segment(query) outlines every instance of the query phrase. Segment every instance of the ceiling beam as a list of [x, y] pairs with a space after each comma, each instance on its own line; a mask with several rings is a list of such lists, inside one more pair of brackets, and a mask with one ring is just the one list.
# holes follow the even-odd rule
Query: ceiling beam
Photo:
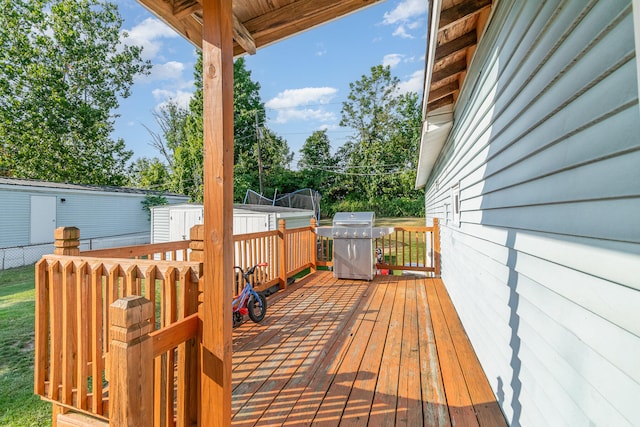
[[236, 43], [241, 47], [248, 53], [252, 55], [256, 54], [256, 44], [254, 38], [244, 25], [240, 21], [234, 13], [233, 15], [233, 37]]
[[458, 79], [454, 81], [449, 83], [441, 87], [434, 89], [429, 92], [428, 103], [430, 103], [434, 101], [442, 98], [455, 92], [459, 90], [459, 84]]
[[446, 66], [440, 70], [433, 73], [431, 79], [432, 84], [459, 73], [465, 71], [467, 67], [466, 58], [463, 58]]
[[467, 1], [441, 11], [439, 23], [439, 31], [449, 26], [462, 19], [467, 18], [479, 12], [484, 8], [492, 5], [492, 0], [467, 0]]
[[435, 62], [437, 62], [448, 56], [456, 53], [469, 47], [477, 44], [477, 34], [475, 29], [473, 29], [467, 33], [440, 46], [436, 47]]
[[188, 17], [193, 13], [202, 11], [202, 4], [197, 0], [183, 0], [181, 1], [176, 1], [173, 6], [173, 14], [177, 19], [181, 20]]

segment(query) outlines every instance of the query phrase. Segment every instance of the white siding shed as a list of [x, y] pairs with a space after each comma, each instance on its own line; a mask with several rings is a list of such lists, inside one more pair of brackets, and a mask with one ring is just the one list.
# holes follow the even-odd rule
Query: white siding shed
[[[278, 229], [278, 219], [285, 219], [287, 229], [308, 226], [315, 213], [311, 210], [298, 209], [276, 206], [240, 204], [234, 205], [233, 228], [233, 234], [241, 234], [274, 230]], [[189, 231], [191, 227], [203, 223], [203, 217], [204, 207], [199, 204], [178, 204], [153, 207], [151, 211], [151, 243], [159, 243], [189, 239]]]
[[[450, 121], [444, 144], [432, 166], [426, 157], [422, 162], [426, 199], [427, 219], [441, 218], [442, 276], [509, 424], [519, 426], [565, 425], [640, 426], [640, 375], [640, 116], [632, 2], [628, 0], [594, 1], [572, 0], [537, 1], [498, 1], [471, 64]], [[422, 144], [429, 143], [428, 129]]]

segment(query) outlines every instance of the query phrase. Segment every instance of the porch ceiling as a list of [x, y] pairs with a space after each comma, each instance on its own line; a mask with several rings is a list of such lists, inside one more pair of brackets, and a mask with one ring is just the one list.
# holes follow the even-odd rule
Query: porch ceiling
[[[232, 0], [233, 16], [234, 56], [248, 53], [253, 54], [258, 49], [306, 30], [379, 2], [381, 0]], [[137, 0], [200, 49], [202, 45], [202, 0]]]

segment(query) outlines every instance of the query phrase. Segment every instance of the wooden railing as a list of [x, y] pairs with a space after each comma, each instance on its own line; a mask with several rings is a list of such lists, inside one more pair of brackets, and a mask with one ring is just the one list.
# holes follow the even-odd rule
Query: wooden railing
[[[374, 251], [379, 248], [382, 252], [382, 262], [376, 262], [376, 268], [382, 270], [409, 271], [418, 271], [431, 272], [436, 276], [440, 276], [440, 244], [438, 218], [436, 218], [432, 227], [421, 227], [395, 226], [394, 231], [383, 237], [374, 239], [373, 244]], [[334, 265], [332, 256], [333, 242], [332, 238], [317, 236], [317, 256], [316, 265], [330, 267]]]
[[87, 256], [103, 258], [130, 258], [139, 259], [185, 261], [188, 259], [188, 253], [190, 241], [181, 241], [162, 243], [130, 246], [84, 251], [80, 252], [83, 256]]
[[[234, 235], [235, 259], [235, 265], [245, 269], [257, 264], [266, 262], [269, 266], [258, 269], [252, 280], [252, 285], [259, 291], [267, 289], [275, 285], [279, 285], [280, 289], [286, 288], [288, 279], [293, 276], [308, 268], [315, 270], [315, 220], [313, 218], [310, 226], [291, 229], [286, 229], [285, 220], [280, 219], [278, 230], [262, 232]], [[242, 279], [237, 277], [234, 293], [238, 294], [243, 286]]]
[[114, 369], [119, 369], [122, 361], [109, 356], [113, 347], [112, 336], [124, 346], [131, 335], [127, 328], [119, 335], [112, 330], [122, 319], [113, 318], [109, 307], [117, 301], [132, 296], [142, 296], [150, 303], [148, 329], [152, 350], [145, 362], [154, 372], [150, 381], [153, 392], [145, 397], [148, 406], [152, 407], [153, 425], [160, 426], [188, 425], [197, 421], [196, 374], [198, 361], [196, 336], [198, 299], [202, 266], [199, 262], [114, 259], [90, 257], [78, 254], [79, 232], [56, 232], [56, 255], [45, 255], [36, 265], [36, 304], [34, 385], [36, 393], [54, 404], [53, 414], [74, 410], [107, 420], [112, 412], [114, 389], [122, 378], [114, 375]]
[[[191, 229], [191, 241], [79, 252], [79, 230], [69, 227], [56, 229], [55, 255], [46, 255], [36, 264], [35, 393], [53, 403], [53, 415], [73, 409], [117, 424], [127, 415], [126, 408], [141, 406], [135, 415], [152, 419], [154, 426], [197, 425], [198, 397], [198, 308], [204, 256], [204, 232], [201, 225]], [[269, 265], [257, 271], [253, 279], [259, 291], [275, 285], [285, 289], [289, 278], [306, 269], [332, 265], [332, 239], [316, 236], [314, 220], [309, 227], [288, 230], [282, 221], [278, 230], [234, 236], [235, 264], [244, 268], [265, 262]], [[390, 235], [374, 240], [374, 247], [382, 249], [384, 261], [377, 264], [378, 269], [419, 270], [440, 274], [438, 223], [435, 219], [433, 227], [397, 227]], [[235, 293], [239, 293], [240, 279], [236, 284]], [[140, 425], [130, 419], [127, 425]]]
[[432, 227], [415, 227], [402, 226], [394, 227], [394, 231], [387, 235], [374, 240], [374, 249], [381, 249], [383, 257], [382, 262], [378, 262], [375, 266], [379, 269], [410, 271], [421, 271], [432, 272], [435, 276], [440, 276], [440, 245], [438, 219], [436, 218]]

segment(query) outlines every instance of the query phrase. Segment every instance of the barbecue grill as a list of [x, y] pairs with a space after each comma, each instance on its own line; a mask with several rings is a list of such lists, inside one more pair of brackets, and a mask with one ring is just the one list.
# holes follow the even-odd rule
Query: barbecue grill
[[375, 264], [373, 250], [373, 238], [381, 237], [392, 232], [394, 228], [384, 227], [373, 227], [375, 216], [374, 212], [339, 212], [334, 215], [332, 228], [323, 227], [316, 229], [319, 235], [333, 238], [333, 264], [334, 278], [372, 280], [375, 274]]

